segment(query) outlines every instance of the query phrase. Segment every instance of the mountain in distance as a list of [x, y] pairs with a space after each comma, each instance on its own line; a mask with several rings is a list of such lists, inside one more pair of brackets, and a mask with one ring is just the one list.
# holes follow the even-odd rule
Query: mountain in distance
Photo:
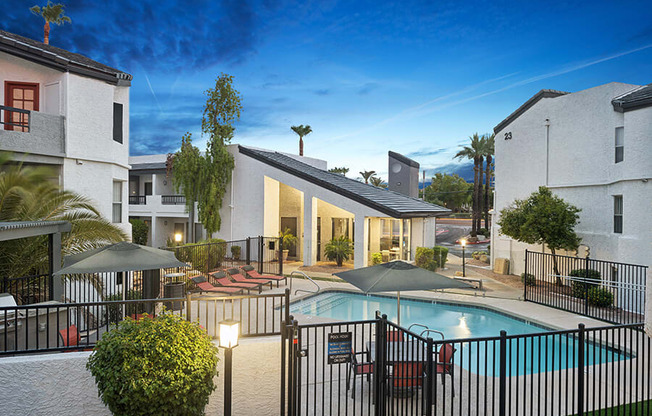
[[[441, 173], [450, 175], [457, 174], [469, 183], [473, 183], [474, 179], [474, 166], [472, 161], [463, 161], [465, 162], [457, 163], [453, 162], [434, 168], [426, 170], [425, 186], [429, 186], [433, 176], [437, 173]], [[421, 181], [422, 178], [418, 178], [420, 179], [419, 189], [423, 189], [424, 185]], [[483, 173], [483, 180], [484, 178], [484, 171]]]

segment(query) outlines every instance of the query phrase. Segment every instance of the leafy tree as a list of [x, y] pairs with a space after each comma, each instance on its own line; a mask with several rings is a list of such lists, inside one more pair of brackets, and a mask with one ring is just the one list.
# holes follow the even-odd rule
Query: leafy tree
[[431, 182], [424, 190], [425, 194], [424, 199], [428, 202], [444, 206], [454, 211], [458, 210], [462, 207], [468, 205], [472, 198], [473, 185], [467, 182], [457, 174], [449, 175], [440, 173], [436, 173]]
[[[574, 229], [578, 222], [580, 209], [566, 202], [561, 198], [553, 194], [547, 187], [541, 186], [538, 191], [533, 193], [526, 200], [515, 200], [511, 206], [502, 210], [498, 223], [501, 228], [501, 233], [516, 240], [529, 244], [546, 244], [552, 253], [554, 270], [555, 275], [560, 276], [556, 256], [556, 249], [576, 250], [581, 242], [580, 237], [575, 233]], [[558, 276], [557, 283], [561, 285], [561, 280]]]
[[[215, 87], [206, 91], [207, 99], [202, 118], [202, 134], [208, 136], [206, 153], [202, 155], [197, 147], [192, 145], [191, 133], [186, 133], [182, 139], [181, 149], [175, 154], [172, 163], [173, 183], [177, 192], [182, 192], [186, 198], [186, 206], [192, 218], [196, 201], [199, 219], [209, 235], [220, 230], [221, 222], [220, 210], [222, 206], [227, 187], [231, 180], [234, 163], [233, 156], [228, 152], [227, 147], [233, 137], [235, 129], [234, 124], [240, 117], [242, 107], [240, 93], [233, 88], [233, 77], [222, 73], [216, 80]], [[192, 233], [195, 226], [190, 227]]]
[[493, 201], [491, 197], [492, 193], [490, 184], [493, 176], [494, 164], [492, 163], [492, 159], [495, 152], [495, 134], [494, 134], [484, 136], [484, 144], [483, 148], [486, 161], [485, 178], [484, 208], [484, 222], [485, 228], [489, 229], [489, 212], [492, 201]]
[[56, 4], [52, 4], [49, 0], [46, 6], [40, 7], [35, 5], [29, 9], [34, 14], [41, 17], [45, 20], [44, 31], [44, 44], [49, 44], [50, 23], [53, 23], [59, 26], [67, 22], [70, 24], [71, 20], [67, 15], [66, 17], [64, 11], [65, 5], [60, 3]]
[[353, 248], [352, 241], [348, 237], [344, 236], [339, 236], [341, 237], [334, 238], [325, 245], [325, 255], [328, 259], [336, 262], [338, 267], [341, 267], [344, 261], [348, 260], [353, 252]]
[[143, 220], [137, 219], [133, 219], [129, 220], [132, 226], [132, 241], [136, 244], [143, 245], [147, 244], [149, 228], [147, 224]]
[[291, 129], [300, 137], [299, 146], [299, 155], [303, 157], [303, 150], [304, 146], [303, 141], [303, 137], [306, 136], [312, 132], [311, 126], [309, 125], [303, 126], [305, 125], [300, 125], [298, 126], [291, 126]]
[[363, 171], [359, 172], [362, 177], [364, 180], [365, 184], [368, 184], [371, 177], [372, 177], [377, 174], [376, 173], [376, 172], [372, 170], [373, 171]]
[[369, 178], [369, 182], [374, 186], [382, 188], [387, 188], [387, 184], [383, 183], [383, 181], [381, 177], [373, 176]]
[[335, 167], [328, 170], [328, 171], [332, 173], [342, 174], [344, 177], [348, 173], [350, 169], [345, 167]]
[[480, 221], [482, 209], [481, 187], [482, 179], [482, 166], [484, 155], [484, 146], [483, 137], [480, 136], [476, 133], [469, 137], [471, 142], [470, 145], [465, 146], [453, 157], [459, 159], [466, 158], [474, 161], [474, 185], [473, 192], [472, 215], [472, 226], [471, 235], [475, 237], [477, 234], [477, 229], [480, 228]]

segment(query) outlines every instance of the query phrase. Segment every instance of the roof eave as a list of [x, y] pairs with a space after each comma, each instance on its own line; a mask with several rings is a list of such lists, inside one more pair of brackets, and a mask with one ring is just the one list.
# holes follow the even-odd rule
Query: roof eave
[[542, 89], [524, 103], [506, 118], [497, 125], [493, 130], [496, 134], [505, 128], [510, 124], [533, 106], [543, 98], [554, 98], [565, 95], [569, 94], [568, 92], [551, 90]]

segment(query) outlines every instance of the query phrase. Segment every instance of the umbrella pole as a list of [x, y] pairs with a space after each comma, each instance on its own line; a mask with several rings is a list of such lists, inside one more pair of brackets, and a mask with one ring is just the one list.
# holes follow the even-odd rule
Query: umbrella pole
[[397, 291], [397, 299], [398, 303], [397, 316], [397, 321], [399, 327], [400, 325], [400, 291]]

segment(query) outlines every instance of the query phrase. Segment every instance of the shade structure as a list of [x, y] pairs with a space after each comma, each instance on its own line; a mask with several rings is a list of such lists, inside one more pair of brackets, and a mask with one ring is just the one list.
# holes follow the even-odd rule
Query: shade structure
[[373, 293], [393, 291], [398, 292], [398, 320], [400, 325], [400, 291], [457, 288], [464, 289], [474, 287], [469, 284], [416, 266], [401, 260], [397, 260], [372, 266], [335, 273], [335, 275], [350, 283], [366, 293]]
[[55, 275], [134, 271], [139, 270], [148, 270], [177, 267], [187, 267], [188, 265], [178, 260], [172, 251], [168, 251], [140, 245], [128, 242], [121, 242], [65, 257], [63, 268], [53, 274]]

